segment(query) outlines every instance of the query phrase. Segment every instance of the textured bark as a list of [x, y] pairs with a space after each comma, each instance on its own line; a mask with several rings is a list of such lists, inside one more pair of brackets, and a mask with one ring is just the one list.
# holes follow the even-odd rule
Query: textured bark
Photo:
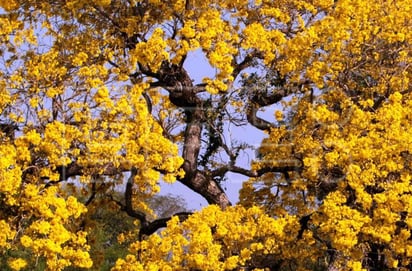
[[175, 105], [182, 108], [185, 112], [186, 122], [183, 151], [182, 156], [184, 160], [183, 169], [186, 175], [180, 181], [185, 185], [197, 193], [201, 195], [211, 204], [217, 204], [223, 209], [231, 204], [227, 196], [219, 184], [210, 176], [198, 170], [198, 163], [201, 146], [201, 141], [202, 131], [205, 120], [205, 113], [203, 107], [203, 100], [196, 95], [199, 90], [199, 86], [194, 86], [190, 77], [183, 67], [176, 65], [164, 62], [155, 77], [160, 81], [157, 84], [168, 90], [170, 101]]
[[268, 130], [271, 128], [275, 127], [275, 125], [257, 116], [257, 115], [259, 108], [255, 103], [250, 103], [247, 109], [247, 119], [249, 123], [250, 124], [256, 128], [264, 131]]
[[256, 92], [249, 98], [249, 102], [246, 114], [248, 122], [257, 129], [265, 131], [275, 127], [275, 125], [257, 116], [257, 114], [260, 108], [274, 104], [282, 100], [286, 94], [277, 93], [270, 95], [264, 93]]
[[227, 207], [231, 204], [226, 194], [218, 182], [214, 181], [212, 177], [207, 175], [201, 171], [196, 171], [195, 175], [187, 180], [185, 179], [182, 180], [182, 183], [189, 187], [191, 189], [197, 192], [203, 196], [207, 200], [209, 204], [216, 204], [223, 208]]

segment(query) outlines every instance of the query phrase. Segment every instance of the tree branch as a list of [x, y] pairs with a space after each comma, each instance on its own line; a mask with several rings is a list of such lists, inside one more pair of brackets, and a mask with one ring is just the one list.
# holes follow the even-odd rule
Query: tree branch
[[97, 193], [96, 184], [94, 181], [92, 184], [92, 189], [91, 193], [92, 193], [91, 195], [85, 203], [85, 206], [88, 206], [94, 199]]
[[261, 92], [258, 92], [249, 98], [249, 102], [246, 113], [248, 122], [252, 125], [258, 129], [263, 130], [267, 130], [275, 127], [275, 125], [257, 116], [258, 110], [262, 107], [268, 106], [276, 103], [280, 101], [285, 97], [286, 93], [274, 93], [270, 95], [265, 94]]
[[246, 116], [249, 123], [250, 124], [256, 128], [264, 131], [268, 130], [271, 128], [275, 128], [276, 126], [272, 123], [265, 120], [257, 116], [258, 111], [259, 109], [255, 103], [251, 102], [248, 107], [247, 109]]
[[[182, 86], [178, 86], [168, 85], [163, 82], [158, 81], [150, 83], [150, 87], [152, 88], [159, 87], [163, 88], [168, 91], [171, 92], [181, 91], [182, 90]], [[183, 90], [188, 91], [194, 94], [196, 94], [207, 91], [206, 90], [206, 84], [203, 83], [192, 86], [185, 86]]]
[[235, 67], [233, 71], [232, 76], [235, 78], [239, 75], [241, 71], [247, 68], [252, 65], [253, 61], [257, 58], [259, 59], [263, 59], [263, 55], [261, 52], [255, 51], [250, 54], [247, 55], [240, 63], [236, 63], [235, 59], [233, 59], [233, 66]]
[[209, 204], [214, 204], [218, 205], [223, 209], [231, 205], [231, 203], [228, 198], [226, 194], [218, 182], [217, 182], [203, 171], [198, 170], [192, 178], [188, 179], [185, 178], [180, 181], [194, 191], [200, 194], [206, 199]]
[[218, 176], [222, 176], [228, 172], [237, 173], [241, 174], [248, 177], [258, 177], [262, 176], [262, 175], [270, 172], [285, 173], [292, 171], [295, 171], [300, 172], [303, 168], [303, 166], [300, 161], [296, 160], [297, 161], [291, 161], [290, 165], [274, 167], [265, 167], [258, 170], [251, 170], [240, 167], [233, 165], [229, 165], [223, 166], [211, 172], [211, 176], [215, 177]]
[[143, 92], [142, 95], [144, 98], [146, 102], [149, 114], [150, 113], [152, 113], [152, 102], [150, 96], [145, 92]]
[[132, 202], [133, 190], [132, 190], [134, 182], [134, 177], [137, 175], [138, 171], [134, 166], [131, 170], [131, 172], [130, 176], [127, 181], [125, 191], [125, 210], [128, 215], [137, 219], [140, 220], [142, 227], [146, 226], [148, 222], [147, 223], [146, 215], [142, 212], [133, 210]]
[[171, 220], [173, 216], [178, 216], [180, 221], [182, 222], [188, 218], [192, 213], [190, 212], [179, 212], [170, 217], [163, 218], [157, 219], [149, 223], [144, 226], [142, 226], [139, 232], [139, 238], [140, 240], [143, 235], [150, 235], [154, 233], [161, 228], [163, 228], [167, 226], [167, 222]]

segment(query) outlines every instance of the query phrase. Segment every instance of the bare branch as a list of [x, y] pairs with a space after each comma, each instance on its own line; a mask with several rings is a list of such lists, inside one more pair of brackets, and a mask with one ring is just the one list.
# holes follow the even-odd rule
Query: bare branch
[[222, 176], [228, 172], [236, 173], [241, 174], [248, 177], [258, 177], [262, 176], [262, 175], [270, 172], [285, 173], [292, 171], [295, 171], [300, 172], [303, 168], [300, 161], [297, 160], [292, 162], [296, 162], [296, 164], [274, 167], [265, 167], [261, 169], [257, 170], [253, 170], [247, 169], [233, 165], [229, 165], [223, 166], [211, 172], [211, 176], [215, 177], [216, 176]]

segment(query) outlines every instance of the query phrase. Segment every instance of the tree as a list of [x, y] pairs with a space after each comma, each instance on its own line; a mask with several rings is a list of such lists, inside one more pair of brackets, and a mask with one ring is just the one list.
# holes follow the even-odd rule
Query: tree
[[[93, 268], [84, 224], [91, 205], [99, 206], [97, 198], [114, 204], [137, 222], [139, 233], [130, 243], [128, 255], [116, 261], [115, 270], [410, 270], [412, 253], [411, 141], [411, 15], [412, 3], [407, 0], [388, 1], [328, 0], [236, 1], [225, 0], [203, 1], [107, 0], [91, 1], [54, 1], [1, 1], [0, 34], [1, 45], [0, 100], [1, 123], [0, 196], [2, 207], [0, 213], [0, 252], [13, 270], [32, 269], [41, 258], [49, 270], [62, 270], [68, 267]], [[175, 216], [154, 218], [147, 203], [159, 190], [159, 182], [177, 181], [203, 196], [211, 205], [193, 214], [177, 212]], [[233, 140], [227, 131], [230, 124], [267, 133], [250, 168], [240, 166], [248, 145], [242, 138]], [[201, 51], [217, 74], [198, 83], [193, 81], [185, 62], [193, 51]], [[231, 171], [246, 177], [238, 205], [232, 206], [221, 184]], [[88, 198], [84, 203], [61, 187], [71, 178], [83, 184]], [[282, 106], [270, 121], [260, 116], [261, 109], [273, 105]], [[122, 198], [115, 196], [118, 187], [123, 187]], [[159, 235], [157, 230], [167, 225]]]
[[[119, 206], [113, 202], [102, 197], [93, 201], [88, 207], [87, 215], [83, 220], [83, 226], [87, 232], [88, 241], [90, 245], [90, 249], [89, 253], [93, 262], [93, 270], [110, 270], [114, 265], [118, 258], [125, 257], [128, 253], [128, 248], [132, 240], [135, 240], [139, 234], [139, 227], [137, 227], [135, 220], [124, 212], [119, 212]], [[168, 195], [156, 195], [148, 200], [148, 206], [153, 210], [156, 217], [169, 217], [177, 213], [189, 212], [185, 200], [179, 197]], [[122, 198], [122, 193], [116, 192], [113, 197]]]

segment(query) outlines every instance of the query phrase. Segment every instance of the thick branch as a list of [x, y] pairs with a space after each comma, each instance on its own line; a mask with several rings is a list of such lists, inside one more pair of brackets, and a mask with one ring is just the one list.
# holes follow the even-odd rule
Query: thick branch
[[256, 94], [251, 97], [251, 101], [257, 106], [262, 107], [268, 106], [276, 103], [282, 100], [285, 96], [285, 94], [283, 93], [274, 93], [270, 95], [266, 95], [260, 92], [257, 92]]
[[262, 107], [268, 106], [277, 103], [283, 99], [285, 95], [280, 93], [275, 93], [271, 95], [265, 95], [260, 92], [255, 93], [250, 99], [246, 113], [248, 122], [252, 125], [258, 129], [263, 130], [267, 130], [275, 127], [275, 125], [257, 116], [258, 110]]
[[128, 215], [137, 219], [140, 220], [142, 227], [146, 226], [148, 222], [147, 221], [146, 216], [143, 212], [137, 211], [134, 210], [132, 204], [133, 190], [134, 178], [137, 174], [137, 170], [136, 168], [132, 168], [130, 177], [128, 179], [126, 184], [125, 195], [125, 210]]
[[309, 229], [309, 224], [308, 226], [312, 214], [307, 215], [303, 216], [299, 219], [300, 228], [298, 232], [297, 238], [298, 240], [302, 239], [304, 231], [308, 229]]
[[290, 165], [281, 166], [275, 167], [265, 167], [258, 170], [253, 170], [247, 169], [232, 165], [229, 165], [223, 166], [218, 169], [214, 170], [211, 174], [213, 177], [218, 176], [222, 176], [228, 172], [238, 173], [244, 175], [248, 177], [259, 177], [266, 173], [273, 172], [282, 173], [286, 173], [292, 171], [301, 171], [303, 168], [301, 162], [297, 160], [293, 160]]
[[[182, 86], [178, 86], [168, 85], [163, 82], [158, 81], [150, 83], [150, 87], [153, 88], [160, 87], [170, 92], [178, 92], [182, 90]], [[188, 91], [192, 93], [192, 94], [196, 94], [201, 93], [206, 91], [206, 84], [202, 83], [201, 84], [197, 84], [193, 86], [185, 86], [185, 91]]]
[[170, 217], [163, 218], [157, 219], [151, 222], [144, 226], [142, 226], [139, 232], [139, 236], [141, 237], [144, 235], [150, 235], [154, 233], [161, 228], [163, 228], [167, 226], [167, 222], [171, 220], [173, 216], [178, 216], [181, 222], [187, 219], [192, 213], [190, 212], [179, 212]]
[[235, 79], [238, 76], [241, 71], [251, 66], [256, 58], [262, 59], [263, 57], [262, 53], [256, 51], [249, 54], [239, 63], [236, 63], [234, 59], [233, 63], [235, 68], [234, 69], [232, 75]]
[[143, 92], [142, 95], [144, 98], [146, 102], [149, 113], [152, 113], [152, 102], [149, 95], [145, 92]]
[[92, 193], [91, 195], [85, 203], [85, 206], [88, 206], [94, 199], [97, 193], [96, 184], [94, 181], [92, 184], [92, 189], [91, 193]]
[[231, 205], [231, 204], [226, 194], [219, 184], [213, 178], [202, 171], [197, 171], [193, 177], [189, 179], [184, 178], [181, 182], [204, 197], [209, 204], [214, 204], [219, 205], [223, 209]]
[[275, 125], [274, 124], [263, 119], [257, 116], [258, 110], [259, 108], [253, 102], [249, 104], [246, 114], [248, 122], [257, 129], [265, 131], [275, 127]]
[[201, 137], [202, 127], [203, 111], [199, 108], [195, 109], [195, 110], [190, 112], [186, 112], [186, 118], [191, 121], [187, 125], [185, 130], [185, 134], [183, 150], [182, 155], [184, 159], [184, 163], [183, 168], [186, 174], [186, 179], [190, 178], [194, 175], [197, 170], [198, 162], [198, 158], [201, 145]]

